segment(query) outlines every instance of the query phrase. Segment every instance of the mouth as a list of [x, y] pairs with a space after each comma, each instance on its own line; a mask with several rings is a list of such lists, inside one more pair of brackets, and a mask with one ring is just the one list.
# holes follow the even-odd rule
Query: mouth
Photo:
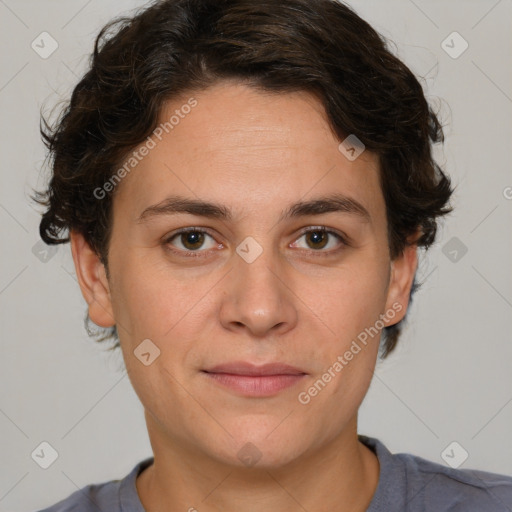
[[251, 397], [266, 397], [273, 396], [285, 389], [295, 385], [305, 377], [307, 373], [295, 367], [281, 363], [272, 363], [259, 366], [246, 362], [237, 362], [220, 365], [202, 371], [208, 378], [224, 387], [244, 396]]

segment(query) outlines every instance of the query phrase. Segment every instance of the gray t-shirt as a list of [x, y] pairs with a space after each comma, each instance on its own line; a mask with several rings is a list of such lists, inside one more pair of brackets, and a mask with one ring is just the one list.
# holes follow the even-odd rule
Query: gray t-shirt
[[[376, 438], [359, 435], [359, 439], [377, 455], [380, 465], [380, 474], [377, 488], [367, 512], [512, 512], [512, 477], [483, 471], [467, 469], [455, 469], [406, 453], [393, 454]], [[128, 475], [121, 480], [113, 480], [105, 483], [88, 485], [56, 504], [38, 512], [145, 512], [138, 496], [135, 483], [138, 474], [153, 462], [153, 457], [149, 457], [136, 465]]]

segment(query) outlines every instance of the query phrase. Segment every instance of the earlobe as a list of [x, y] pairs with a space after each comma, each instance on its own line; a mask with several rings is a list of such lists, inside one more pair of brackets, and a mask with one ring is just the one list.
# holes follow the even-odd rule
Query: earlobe
[[81, 233], [74, 231], [70, 231], [70, 238], [72, 255], [74, 262], [77, 277], [82, 293], [89, 307], [89, 315], [92, 321], [99, 326], [104, 327], [111, 327], [116, 323], [114, 318], [109, 284], [104, 267], [95, 251], [91, 248]]
[[409, 304], [410, 292], [416, 271], [417, 267], [417, 244], [406, 245], [401, 255], [391, 262], [391, 273], [386, 304], [386, 311], [392, 309], [398, 313], [393, 315], [393, 319], [387, 321], [386, 326], [394, 325], [404, 318]]

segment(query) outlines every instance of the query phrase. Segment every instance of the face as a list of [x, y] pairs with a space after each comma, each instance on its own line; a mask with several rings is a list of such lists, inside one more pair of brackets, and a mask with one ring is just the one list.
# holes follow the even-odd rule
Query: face
[[[394, 261], [390, 261], [384, 200], [379, 183], [378, 157], [366, 150], [352, 161], [338, 148], [340, 141], [331, 133], [321, 104], [307, 93], [270, 94], [235, 83], [225, 82], [165, 105], [160, 121], [173, 121], [146, 147], [152, 146], [116, 187], [113, 208], [113, 227], [109, 255], [110, 281], [106, 280], [103, 267], [78, 234], [73, 234], [72, 246], [79, 279], [93, 322], [103, 326], [117, 325], [128, 375], [145, 409], [153, 447], [185, 446], [191, 452], [233, 465], [246, 464], [249, 456], [263, 466], [282, 465], [316, 450], [354, 428], [358, 408], [367, 392], [376, 360], [382, 327], [396, 323], [404, 316], [417, 258], [413, 247]], [[260, 368], [273, 363], [289, 367], [274, 367]]]

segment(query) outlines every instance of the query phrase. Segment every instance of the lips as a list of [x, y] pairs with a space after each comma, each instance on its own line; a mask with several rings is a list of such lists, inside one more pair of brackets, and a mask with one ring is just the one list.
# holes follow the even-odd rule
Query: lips
[[270, 363], [258, 366], [248, 362], [240, 361], [218, 365], [203, 371], [209, 373], [226, 374], [246, 376], [257, 376], [286, 375], [305, 375], [305, 372], [295, 367], [282, 363]]
[[295, 367], [282, 363], [271, 363], [263, 365], [255, 365], [248, 362], [239, 361], [220, 365], [218, 365], [203, 371], [207, 378], [219, 385], [223, 388], [240, 396], [258, 398], [271, 397], [276, 395], [286, 389], [299, 384], [307, 374], [303, 371]]

